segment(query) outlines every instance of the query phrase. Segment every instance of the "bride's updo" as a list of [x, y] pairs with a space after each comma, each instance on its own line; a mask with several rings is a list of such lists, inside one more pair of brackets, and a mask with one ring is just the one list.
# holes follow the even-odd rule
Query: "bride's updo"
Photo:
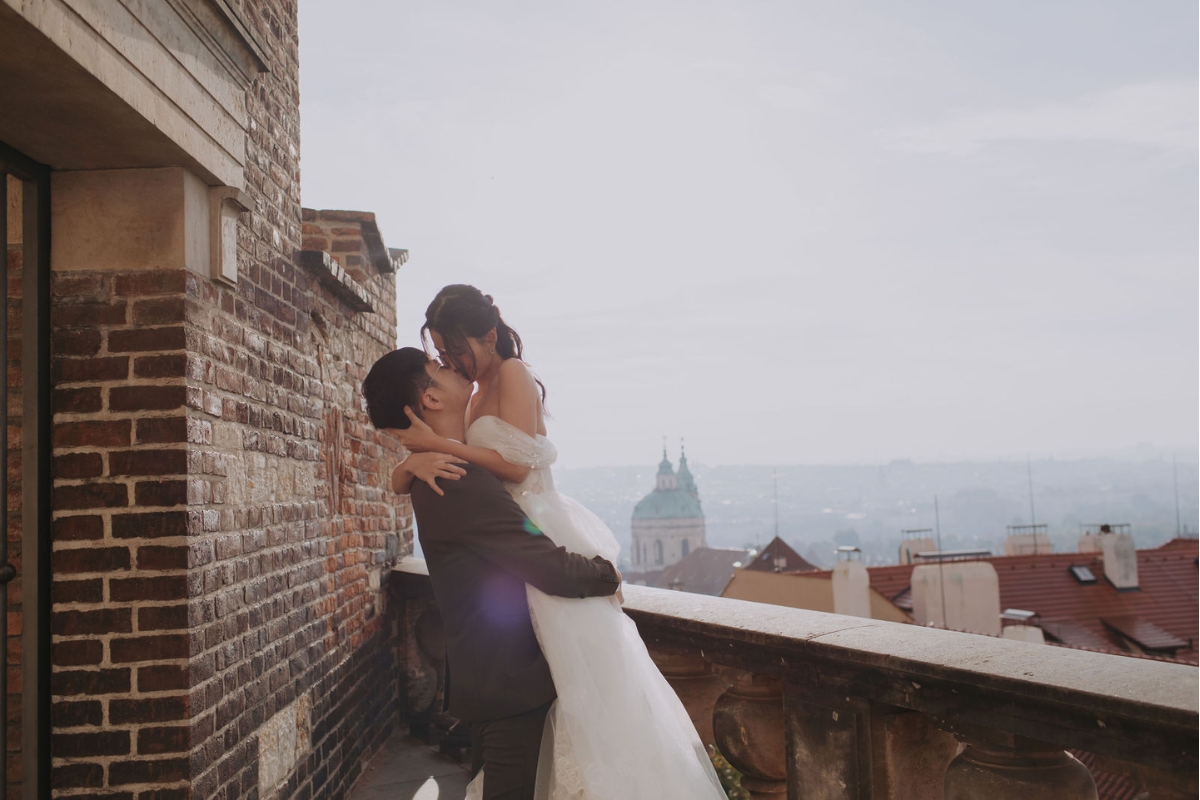
[[[522, 340], [515, 330], [505, 323], [491, 296], [470, 285], [454, 284], [441, 289], [427, 308], [425, 322], [421, 329], [421, 336], [424, 341], [430, 332], [436, 332], [445, 342], [448, 360], [464, 375], [473, 379], [476, 369], [474, 355], [467, 343], [466, 338], [480, 339], [494, 328], [496, 332], [495, 351], [504, 360], [512, 358], [522, 359]], [[538, 383], [544, 402], [546, 389], [539, 379]], [[469, 364], [461, 362], [463, 358], [469, 359]]]

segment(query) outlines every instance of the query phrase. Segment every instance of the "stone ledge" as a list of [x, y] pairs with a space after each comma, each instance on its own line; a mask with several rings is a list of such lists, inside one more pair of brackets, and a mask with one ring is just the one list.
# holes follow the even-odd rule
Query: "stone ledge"
[[317, 277], [319, 282], [352, 309], [361, 312], [375, 312], [366, 289], [344, 270], [339, 263], [326, 252], [314, 250], [300, 250], [297, 256], [297, 263]]

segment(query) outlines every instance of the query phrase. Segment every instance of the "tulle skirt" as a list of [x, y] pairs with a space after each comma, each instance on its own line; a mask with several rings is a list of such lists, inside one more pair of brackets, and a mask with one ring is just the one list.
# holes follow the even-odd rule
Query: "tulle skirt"
[[[539, 800], [724, 800], [725, 796], [706, 752], [681, 702], [651, 659], [632, 620], [624, 614], [615, 598], [559, 599], [528, 586], [528, 598], [532, 620], [559, 694], [548, 715], [542, 746], [535, 797]], [[553, 490], [533, 492], [514, 487], [514, 498], [533, 522], [558, 545], [588, 557], [599, 555], [615, 563], [620, 548], [609, 528], [585, 507]], [[466, 798], [482, 798], [482, 774], [472, 784]]]

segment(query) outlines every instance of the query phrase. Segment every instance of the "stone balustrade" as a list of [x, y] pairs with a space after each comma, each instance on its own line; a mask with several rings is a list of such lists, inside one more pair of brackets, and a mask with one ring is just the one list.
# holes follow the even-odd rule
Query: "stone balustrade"
[[[1197, 797], [1198, 672], [1195, 667], [643, 587], [626, 586], [626, 612], [634, 619], [655, 661], [683, 701], [703, 740], [713, 745], [742, 773], [741, 785], [754, 799], [1019, 800], [1097, 798], [1096, 785], [1088, 769], [1067, 750], [1086, 751], [1105, 772], [1124, 776], [1137, 787], [1139, 800]], [[411, 724], [435, 712], [439, 658], [436, 608], [422, 562], [408, 558], [398, 567], [399, 633], [408, 638], [403, 692]]]

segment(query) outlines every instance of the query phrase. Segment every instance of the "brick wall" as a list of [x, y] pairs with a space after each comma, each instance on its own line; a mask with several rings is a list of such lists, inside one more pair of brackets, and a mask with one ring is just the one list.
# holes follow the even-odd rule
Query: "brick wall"
[[271, 69], [250, 90], [247, 183], [256, 208], [239, 222], [239, 282], [230, 288], [185, 271], [71, 272], [53, 276], [54, 490], [52, 621], [53, 783], [56, 795], [161, 800], [189, 797], [341, 797], [362, 769], [362, 758], [390, 733], [396, 709], [396, 655], [393, 639], [383, 630], [386, 562], [411, 548], [410, 513], [382, 488], [396, 455], [369, 426], [357, 389], [371, 362], [395, 346], [395, 281], [366, 262], [355, 278], [369, 289], [373, 311], [357, 311], [296, 262], [301, 240], [295, 3], [261, 0], [234, 5], [270, 51]]
[[7, 300], [8, 338], [7, 368], [8, 406], [5, 413], [8, 433], [8, 451], [6, 455], [8, 514], [6, 533], [8, 544], [8, 560], [17, 570], [18, 577], [6, 586], [8, 634], [6, 645], [8, 678], [7, 707], [7, 748], [5, 767], [8, 779], [8, 800], [20, 799], [22, 788], [21, 740], [22, 730], [22, 582], [19, 576], [23, 574], [21, 557], [22, 529], [22, 463], [22, 319], [21, 312], [23, 251], [21, 243], [20, 182], [8, 175], [6, 190], [11, 202], [7, 202], [9, 240], [5, 248], [8, 272]]

